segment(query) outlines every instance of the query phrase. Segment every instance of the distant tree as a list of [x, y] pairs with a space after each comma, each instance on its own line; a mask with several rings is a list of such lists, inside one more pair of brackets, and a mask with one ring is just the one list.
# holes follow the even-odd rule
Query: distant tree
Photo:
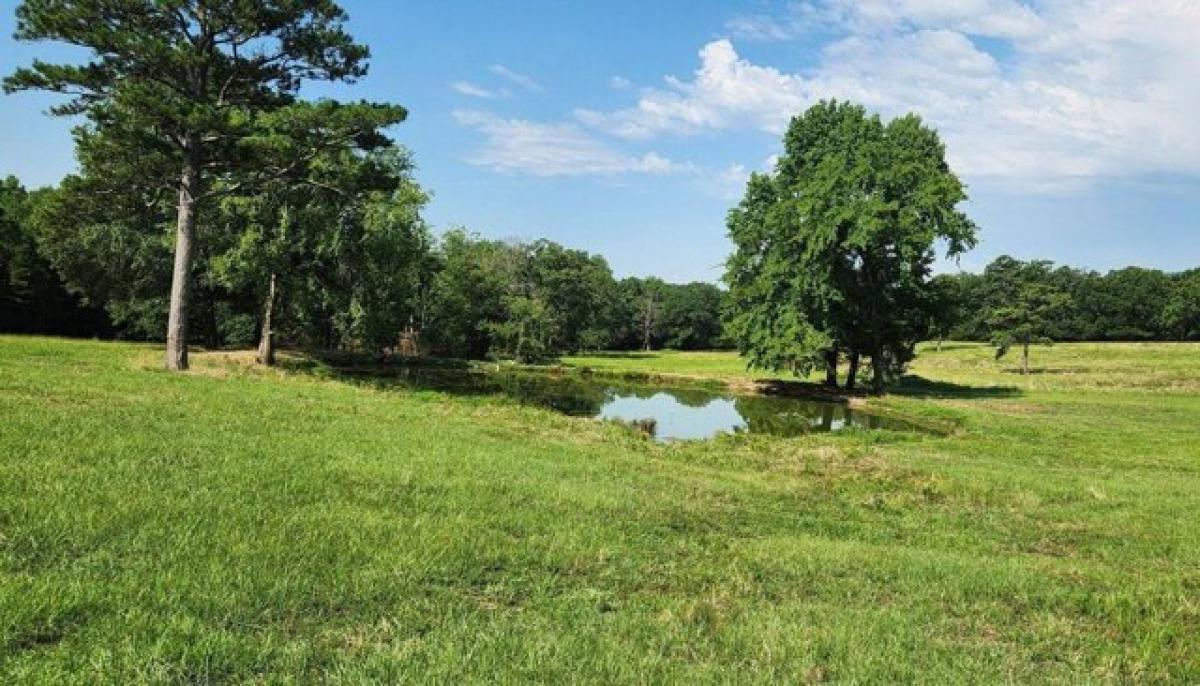
[[718, 287], [709, 283], [696, 282], [688, 284], [668, 285], [665, 290], [661, 310], [661, 326], [664, 336], [664, 346], [673, 349], [691, 350], [712, 349], [720, 346], [723, 330], [721, 321], [722, 293]]
[[996, 359], [1004, 357], [1013, 346], [1020, 346], [1022, 350], [1020, 373], [1027, 374], [1029, 370], [1029, 349], [1032, 344], [1049, 345], [1054, 341], [1049, 335], [1057, 318], [1070, 301], [1069, 296], [1045, 283], [1034, 281], [1018, 283], [1010, 301], [989, 311], [988, 321], [992, 331], [991, 340], [996, 349]]
[[606, 262], [600, 256], [569, 249], [548, 240], [532, 242], [485, 240], [458, 229], [447, 232], [440, 241], [440, 271], [432, 278], [427, 300], [427, 317], [420, 335], [430, 350], [459, 357], [480, 357], [489, 354], [528, 361], [558, 354], [607, 345], [616, 336], [621, 311], [617, 285]]
[[28, 192], [16, 178], [11, 176], [0, 180], [0, 331], [80, 336], [107, 336], [113, 333], [110, 323], [103, 310], [84, 302], [64, 284], [40, 250], [37, 225], [34, 219], [39, 207], [54, 193], [49, 189]]
[[505, 314], [503, 298], [507, 282], [501, 266], [506, 247], [498, 241], [482, 240], [459, 227], [448, 231], [441, 237], [438, 248], [441, 258], [440, 269], [433, 278], [429, 298], [428, 312], [420, 334], [423, 344], [434, 353], [449, 357], [478, 358], [485, 356], [491, 346], [491, 333], [488, 329], [489, 322], [499, 321]]
[[[331, 0], [258, 0], [251, 2], [184, 0], [154, 3], [99, 0], [25, 0], [16, 8], [18, 40], [52, 40], [89, 48], [92, 59], [84, 64], [51, 64], [38, 61], [4, 79], [5, 91], [44, 90], [71, 95], [70, 101], [51, 110], [58, 115], [86, 115], [90, 124], [78, 134], [106, 152], [102, 158], [107, 175], [142, 186], [155, 185], [148, 195], [160, 199], [166, 189], [175, 195], [176, 229], [167, 338], [167, 368], [187, 368], [188, 319], [197, 219], [215, 189], [214, 180], [266, 172], [263, 165], [243, 143], [254, 134], [260, 115], [290, 105], [305, 79], [351, 80], [365, 73], [366, 47], [355, 44], [342, 27], [346, 14]], [[177, 179], [162, 187], [163, 179]]]
[[520, 362], [531, 362], [541, 360], [552, 351], [551, 342], [554, 329], [554, 314], [546, 302], [536, 295], [522, 295], [514, 294], [501, 297], [504, 310], [503, 316], [499, 321], [489, 322], [486, 327], [495, 335], [494, 351], [512, 358]]
[[913, 114], [886, 123], [849, 103], [821, 102], [791, 121], [774, 175], [752, 175], [742, 202], [730, 212], [727, 223], [736, 250], [727, 264], [726, 281], [730, 289], [728, 328], [751, 365], [804, 373], [823, 363], [831, 382], [841, 353], [870, 357], [876, 392], [911, 359], [915, 343], [929, 332], [928, 281], [936, 242], [943, 241], [949, 256], [959, 255], [975, 243], [975, 226], [956, 206], [967, 198], [963, 186], [945, 162], [945, 151], [936, 133]]
[[1093, 296], [1102, 299], [1102, 308], [1095, 313], [1098, 332], [1092, 337], [1108, 340], [1151, 340], [1164, 337], [1168, 334], [1160, 328], [1163, 321], [1163, 307], [1173, 285], [1170, 277], [1160, 270], [1135, 267], [1128, 267], [1108, 272], [1093, 289]]
[[595, 349], [606, 344], [610, 337], [613, 301], [616, 297], [616, 283], [607, 262], [601, 257], [581, 250], [568, 249], [549, 240], [540, 240], [529, 246], [528, 280], [545, 304], [552, 321], [548, 348], [558, 352], [574, 352], [586, 347]]
[[1162, 310], [1162, 327], [1180, 340], [1186, 340], [1200, 336], [1200, 269], [1194, 269], [1178, 276], [1173, 284]]
[[662, 346], [663, 302], [668, 285], [663, 281], [655, 277], [643, 278], [629, 277], [618, 282], [617, 291], [620, 299], [618, 321], [614, 326], [618, 333], [614, 337], [620, 348], [648, 350]]
[[943, 340], [950, 336], [953, 330], [964, 319], [964, 311], [968, 306], [966, 295], [967, 283], [960, 274], [943, 274], [934, 277], [930, 282], [929, 298], [930, 322], [930, 335], [936, 340], [937, 350], [941, 350]]

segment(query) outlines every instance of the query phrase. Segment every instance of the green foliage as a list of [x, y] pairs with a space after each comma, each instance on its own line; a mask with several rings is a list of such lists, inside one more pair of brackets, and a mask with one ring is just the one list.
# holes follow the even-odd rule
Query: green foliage
[[528, 361], [567, 351], [602, 347], [610, 343], [618, 291], [607, 263], [600, 257], [543, 240], [528, 244], [485, 240], [455, 229], [442, 237], [440, 268], [432, 280], [427, 318], [421, 332], [422, 341], [434, 352], [457, 357], [480, 357], [488, 353]]
[[[305, 80], [350, 81], [364, 74], [368, 51], [342, 30], [346, 15], [333, 1], [257, 0], [253, 2], [174, 0], [163, 2], [109, 2], [105, 0], [25, 0], [16, 8], [18, 40], [66, 42], [88, 51], [84, 62], [53, 64], [38, 60], [4, 78], [5, 91], [42, 90], [68, 95], [70, 99], [50, 110], [55, 115], [84, 115], [87, 122], [76, 129], [76, 146], [86, 193], [94, 197], [124, 196], [125, 211], [94, 207], [93, 217], [104, 221], [85, 227], [97, 242], [111, 244], [130, 235], [153, 241], [175, 207], [177, 270], [171, 271], [168, 367], [186, 369], [190, 320], [201, 318], [210, 338], [220, 337], [216, 314], [219, 286], [192, 273], [195, 262], [214, 256], [213, 235], [196, 231], [197, 215], [209, 214], [214, 196], [236, 192], [268, 192], [274, 180], [295, 177], [311, 158], [327, 147], [377, 147], [387, 141], [377, 129], [404, 119], [404, 109], [394, 106], [297, 103], [297, 92]], [[115, 318], [144, 327], [148, 295], [141, 289], [124, 293], [127, 307], [109, 307]], [[94, 258], [75, 260], [78, 273]], [[152, 251], [139, 250], [139, 260]]]
[[504, 247], [500, 242], [479, 240], [462, 229], [453, 229], [442, 235], [439, 246], [440, 265], [432, 280], [428, 305], [421, 330], [422, 343], [428, 350], [440, 355], [463, 358], [481, 358], [490, 350], [491, 342], [488, 323], [501, 320], [504, 311], [501, 299], [505, 286], [503, 272], [499, 269]]
[[[960, 273], [936, 278], [954, 286], [945, 292], [950, 300], [939, 308], [939, 319], [944, 318], [942, 328], [949, 324], [949, 337], [965, 340], [989, 341], [991, 333], [987, 318], [990, 311], [1005, 304], [1013, 296], [1012, 283], [1036, 281], [1070, 296], [1070, 301], [1059, 310], [1047, 330], [1047, 336], [1057, 341], [1110, 340], [1170, 340], [1199, 334], [1180, 331], [1167, 311], [1177, 290], [1187, 279], [1189, 273], [1169, 274], [1156, 270], [1133, 267], [1102, 273], [1061, 266], [1043, 260], [1021, 261], [1006, 255], [997, 258], [980, 274]], [[1186, 308], [1186, 300], [1179, 300], [1176, 306]]]
[[608, 341], [617, 290], [610, 267], [603, 257], [578, 250], [569, 249], [550, 241], [540, 240], [531, 245], [528, 255], [528, 282], [544, 303], [550, 318], [548, 347], [555, 351], [576, 351], [589, 347], [593, 349], [604, 346]]
[[393, 346], [400, 330], [416, 328], [421, 291], [431, 277], [425, 270], [432, 241], [429, 231], [420, 214], [429, 197], [413, 182], [405, 177], [394, 191], [387, 193], [376, 192], [366, 202], [359, 233], [343, 244], [350, 248], [351, 258], [342, 262], [350, 262], [350, 317], [345, 323], [345, 334], [372, 350], [380, 350]]
[[956, 208], [966, 197], [963, 186], [946, 165], [944, 149], [936, 133], [912, 114], [886, 123], [849, 103], [821, 102], [793, 119], [784, 139], [785, 149], [772, 175], [752, 175], [742, 202], [729, 213], [727, 225], [736, 250], [728, 262], [725, 279], [730, 288], [728, 328], [751, 365], [775, 370], [789, 369], [800, 375], [842, 352], [871, 357], [877, 391], [911, 359], [913, 347], [928, 332], [931, 306], [928, 279], [936, 241], [944, 243], [948, 256], [957, 256], [975, 243], [975, 225]]
[[996, 348], [996, 358], [1002, 358], [1013, 345], [1023, 346], [1024, 352], [1021, 371], [1026, 372], [1029, 345], [1050, 345], [1053, 341], [1049, 334], [1055, 320], [1071, 300], [1068, 295], [1046, 284], [1034, 281], [1015, 284], [1014, 289], [1006, 303], [989, 311], [988, 322], [992, 331], [991, 341]]
[[69, 291], [47, 260], [40, 243], [44, 243], [35, 218], [52, 194], [43, 190], [29, 192], [12, 176], [0, 180], [0, 331], [80, 336], [107, 335], [111, 332], [110, 323], [102, 310], [81, 300], [75, 291]]
[[1195, 269], [1180, 275], [1176, 278], [1162, 311], [1161, 321], [1166, 330], [1175, 334], [1182, 340], [1200, 338], [1200, 269]]
[[493, 351], [521, 362], [530, 362], [542, 359], [551, 348], [555, 325], [553, 311], [540, 297], [524, 295], [505, 295], [500, 298], [503, 309], [502, 317], [498, 320], [486, 323], [486, 327], [493, 336]]
[[721, 313], [723, 294], [719, 288], [711, 284], [700, 282], [678, 285], [668, 285], [663, 294], [661, 327], [665, 334], [663, 344], [667, 348], [683, 350], [701, 350], [718, 348], [724, 346]]

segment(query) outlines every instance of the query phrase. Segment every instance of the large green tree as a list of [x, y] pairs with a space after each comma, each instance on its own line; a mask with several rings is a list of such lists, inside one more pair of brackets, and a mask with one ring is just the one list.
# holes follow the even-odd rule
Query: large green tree
[[106, 174], [145, 186], [166, 178], [175, 200], [175, 239], [167, 333], [167, 368], [187, 368], [187, 327], [198, 212], [220, 184], [226, 191], [265, 169], [243, 143], [254, 134], [260, 115], [291, 104], [301, 83], [306, 79], [351, 80], [365, 73], [366, 48], [355, 43], [342, 27], [346, 14], [331, 0], [43, 0], [24, 0], [17, 8], [17, 39], [59, 41], [88, 49], [91, 58], [80, 64], [54, 64], [38, 61], [4, 79], [5, 91], [36, 89], [66, 94], [70, 98], [51, 112], [60, 115], [86, 115], [89, 124], [79, 135], [93, 138], [93, 148], [103, 148]]
[[784, 139], [784, 149], [773, 174], [752, 176], [742, 202], [729, 213], [728, 228], [736, 250], [727, 264], [726, 281], [730, 288], [729, 330], [751, 365], [804, 373], [821, 364], [832, 374], [841, 353], [850, 356], [853, 368], [859, 356], [870, 357], [876, 392], [910, 360], [915, 343], [928, 332], [931, 302], [928, 283], [935, 247], [940, 241], [951, 258], [974, 245], [976, 227], [957, 207], [966, 197], [965, 189], [949, 167], [938, 134], [913, 114], [885, 122], [856, 105], [832, 101], [819, 103], [792, 120]]

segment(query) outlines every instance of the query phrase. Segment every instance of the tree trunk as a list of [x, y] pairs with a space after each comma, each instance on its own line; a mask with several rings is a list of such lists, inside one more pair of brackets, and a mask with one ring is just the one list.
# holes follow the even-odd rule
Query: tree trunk
[[643, 342], [642, 349], [645, 351], [651, 351], [651, 332], [654, 313], [653, 312], [654, 302], [652, 297], [647, 300], [646, 310], [643, 320]]
[[193, 147], [188, 146], [179, 186], [175, 251], [166, 346], [166, 368], [172, 370], [186, 370], [188, 366], [187, 332], [193, 246], [196, 219], [195, 204], [198, 191], [199, 171]]
[[1028, 374], [1029, 368], [1029, 343], [1024, 343], [1021, 364], [1021, 374], [1024, 375]]
[[276, 296], [276, 274], [272, 272], [269, 278], [268, 294], [264, 304], [261, 338], [258, 350], [258, 362], [266, 366], [273, 366], [275, 362], [275, 347], [273, 325], [273, 309]]
[[849, 355], [849, 365], [845, 389], [852, 392], [856, 386], [856, 379], [860, 362], [860, 357], [858, 352], [851, 352]]
[[825, 385], [832, 388], [837, 388], [838, 384], [837, 375], [837, 366], [839, 353], [838, 348], [835, 346], [825, 353], [826, 374]]
[[936, 351], [940, 353], [942, 349], [943, 336], [939, 335], [936, 341]]
[[872, 356], [872, 385], [874, 394], [882, 394], [885, 386], [885, 362], [881, 353], [877, 351]]

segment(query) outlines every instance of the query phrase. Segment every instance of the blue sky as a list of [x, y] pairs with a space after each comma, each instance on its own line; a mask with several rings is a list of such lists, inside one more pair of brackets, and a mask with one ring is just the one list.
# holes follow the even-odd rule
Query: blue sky
[[[351, 32], [373, 50], [370, 75], [353, 86], [309, 87], [305, 94], [400, 102], [411, 116], [393, 135], [415, 153], [420, 181], [435, 194], [427, 215], [438, 230], [454, 224], [494, 237], [546, 238], [604, 254], [619, 276], [655, 274], [671, 280], [718, 280], [729, 249], [722, 221], [750, 171], [769, 169], [788, 117], [823, 97], [850, 98], [888, 116], [916, 110], [942, 132], [952, 165], [969, 185], [972, 198], [966, 209], [981, 227], [981, 243], [960, 265], [975, 271], [1000, 253], [1102, 269], [1132, 264], [1176, 270], [1200, 265], [1200, 88], [1194, 84], [1200, 69], [1200, 3], [1171, 0], [1065, 0], [1027, 4], [1010, 0], [814, 0], [810, 2], [407, 2], [344, 0]], [[0, 98], [0, 174], [14, 173], [30, 185], [50, 184], [73, 168], [68, 122], [43, 115], [53, 96], [20, 94]], [[6, 73], [36, 56], [53, 60], [74, 54], [61, 47], [15, 43], [10, 2], [0, 14], [0, 70]]]

